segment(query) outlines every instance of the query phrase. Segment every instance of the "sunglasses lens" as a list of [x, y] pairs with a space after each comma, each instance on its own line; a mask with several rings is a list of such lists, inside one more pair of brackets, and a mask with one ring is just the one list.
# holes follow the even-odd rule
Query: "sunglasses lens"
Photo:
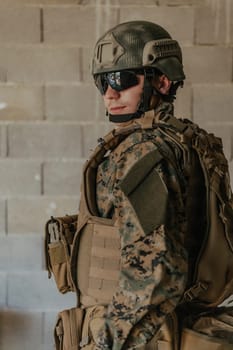
[[102, 95], [104, 95], [106, 92], [108, 87], [108, 83], [105, 77], [105, 74], [99, 74], [94, 77], [95, 84], [99, 90]]
[[106, 93], [109, 84], [111, 88], [117, 91], [121, 91], [137, 85], [138, 83], [138, 78], [135, 71], [120, 71], [118, 72], [112, 72], [108, 73], [100, 74], [95, 77], [95, 83], [97, 87], [103, 95]]
[[108, 73], [107, 76], [107, 80], [112, 88], [118, 91], [121, 91], [138, 84], [138, 79], [135, 72], [129, 71], [121, 71], [119, 72]]

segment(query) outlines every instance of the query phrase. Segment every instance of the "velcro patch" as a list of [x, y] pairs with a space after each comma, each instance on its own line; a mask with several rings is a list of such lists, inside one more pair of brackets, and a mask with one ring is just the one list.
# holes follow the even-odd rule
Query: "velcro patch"
[[167, 188], [164, 182], [155, 167], [163, 157], [157, 150], [151, 152], [138, 161], [129, 171], [120, 184], [120, 188], [128, 198], [136, 214], [143, 229], [146, 234], [152, 231], [165, 222], [166, 217], [168, 194]]

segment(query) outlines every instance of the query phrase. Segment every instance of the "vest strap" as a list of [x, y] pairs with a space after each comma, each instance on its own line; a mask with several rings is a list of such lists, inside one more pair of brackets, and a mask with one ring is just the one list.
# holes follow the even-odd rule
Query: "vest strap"
[[183, 300], [187, 302], [197, 298], [200, 294], [202, 292], [207, 290], [208, 288], [208, 284], [203, 282], [199, 282], [197, 283], [187, 290], [185, 292], [183, 298]]

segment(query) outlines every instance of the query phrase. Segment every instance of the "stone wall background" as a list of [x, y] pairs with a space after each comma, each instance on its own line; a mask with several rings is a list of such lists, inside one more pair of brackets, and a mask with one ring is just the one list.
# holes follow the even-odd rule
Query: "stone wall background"
[[233, 177], [233, 39], [233, 0], [103, 0], [0, 0], [0, 350], [53, 350], [52, 329], [57, 311], [75, 305], [75, 295], [59, 295], [53, 282], [47, 279], [43, 255], [44, 222], [51, 216], [77, 212], [81, 167], [97, 140], [108, 128], [100, 98], [92, 82], [89, 69], [93, 45], [101, 33], [119, 22], [138, 19], [153, 21], [165, 27], [180, 43], [183, 50], [185, 71], [187, 78], [184, 89], [179, 91], [176, 104], [176, 115], [188, 117], [222, 137]]

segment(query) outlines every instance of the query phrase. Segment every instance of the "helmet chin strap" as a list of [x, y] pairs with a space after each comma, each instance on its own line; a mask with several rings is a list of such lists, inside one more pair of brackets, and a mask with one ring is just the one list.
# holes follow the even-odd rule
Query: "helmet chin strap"
[[143, 112], [138, 110], [134, 113], [128, 114], [110, 114], [107, 113], [107, 114], [109, 117], [109, 121], [116, 123], [120, 123], [130, 121], [130, 120], [140, 118], [143, 113]]
[[139, 105], [137, 111], [133, 113], [125, 114], [110, 114], [107, 111], [106, 115], [110, 116], [109, 117], [109, 121], [116, 123], [126, 122], [135, 119], [140, 118], [144, 113], [150, 109], [150, 103], [152, 95], [155, 93], [153, 88], [151, 84], [151, 80], [145, 75], [145, 79], [144, 82], [143, 91]]

